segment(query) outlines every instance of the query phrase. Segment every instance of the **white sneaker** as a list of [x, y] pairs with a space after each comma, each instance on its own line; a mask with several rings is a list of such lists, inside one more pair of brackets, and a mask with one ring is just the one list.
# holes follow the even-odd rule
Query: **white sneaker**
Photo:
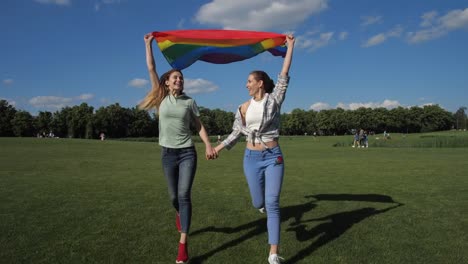
[[281, 264], [281, 260], [284, 260], [284, 258], [280, 257], [276, 254], [270, 254], [268, 258], [268, 260], [269, 264]]
[[263, 207], [259, 209], [259, 212], [263, 214], [265, 213], [265, 208]]

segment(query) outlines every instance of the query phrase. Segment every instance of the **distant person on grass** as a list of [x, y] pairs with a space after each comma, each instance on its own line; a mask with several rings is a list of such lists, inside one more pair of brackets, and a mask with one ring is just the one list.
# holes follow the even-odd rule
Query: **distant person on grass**
[[159, 78], [157, 73], [152, 50], [152, 44], [154, 37], [148, 33], [144, 38], [146, 49], [146, 60], [152, 89], [138, 106], [143, 109], [150, 109], [154, 108], [158, 111], [159, 119], [159, 143], [162, 148], [161, 156], [164, 173], [168, 186], [170, 198], [176, 211], [176, 226], [180, 234], [176, 263], [185, 263], [189, 261], [187, 238], [191, 222], [192, 213], [191, 192], [197, 165], [197, 154], [191, 136], [190, 124], [195, 126], [205, 146], [205, 155], [208, 160], [217, 157], [210, 143], [208, 135], [199, 117], [199, 110], [195, 101], [183, 92], [184, 80], [182, 72], [173, 68]]
[[360, 127], [359, 134], [359, 146], [362, 147], [364, 146], [363, 137], [364, 139], [364, 130], [361, 128]]
[[357, 146], [358, 148], [360, 147], [359, 138], [359, 133], [356, 131], [354, 135], [353, 145], [352, 146], [353, 148]]
[[271, 78], [264, 71], [252, 71], [248, 77], [246, 86], [252, 98], [240, 106], [236, 114], [232, 133], [220, 144], [214, 149], [217, 154], [224, 148], [231, 149], [243, 134], [247, 136], [247, 142], [244, 157], [244, 171], [251, 194], [253, 205], [263, 213], [266, 208], [267, 218], [268, 240], [270, 247], [270, 253], [268, 260], [270, 264], [279, 264], [280, 260], [278, 248], [280, 239], [280, 209], [279, 202], [284, 173], [284, 164], [282, 152], [278, 143], [280, 122], [280, 111], [289, 81], [289, 69], [291, 64], [295, 39], [292, 35], [286, 36], [287, 50], [276, 86]]

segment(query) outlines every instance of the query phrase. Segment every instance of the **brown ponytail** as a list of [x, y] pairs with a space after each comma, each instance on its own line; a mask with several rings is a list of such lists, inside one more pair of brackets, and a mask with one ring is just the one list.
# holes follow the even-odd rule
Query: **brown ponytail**
[[254, 78], [258, 81], [263, 81], [263, 83], [264, 89], [266, 93], [272, 93], [273, 90], [275, 86], [274, 82], [269, 76], [266, 72], [257, 70], [251, 72], [250, 75], [254, 76]]

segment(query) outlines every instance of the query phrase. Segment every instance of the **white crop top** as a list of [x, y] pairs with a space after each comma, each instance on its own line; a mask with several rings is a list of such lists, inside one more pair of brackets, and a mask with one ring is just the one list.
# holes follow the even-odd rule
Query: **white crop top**
[[[252, 131], [257, 130], [259, 129], [263, 118], [264, 108], [264, 107], [266, 96], [261, 100], [259, 101], [255, 101], [252, 97], [250, 104], [247, 109], [245, 119], [247, 128]], [[248, 135], [247, 138], [247, 142], [254, 143], [258, 144], [261, 143], [259, 138], [254, 139], [252, 135]], [[271, 137], [265, 136], [262, 136], [261, 139], [264, 142], [269, 142], [275, 140]]]

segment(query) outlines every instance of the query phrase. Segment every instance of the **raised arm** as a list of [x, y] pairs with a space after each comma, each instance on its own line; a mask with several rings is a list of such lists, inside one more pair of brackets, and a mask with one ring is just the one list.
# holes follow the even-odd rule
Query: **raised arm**
[[159, 89], [159, 79], [158, 75], [156, 71], [155, 61], [154, 60], [152, 48], [152, 41], [154, 40], [154, 36], [150, 33], [149, 33], [144, 36], [144, 38], [146, 49], [146, 60], [149, 74], [150, 80], [152, 87], [152, 89]]
[[292, 60], [293, 51], [295, 40], [294, 36], [292, 35], [288, 35], [286, 38], [287, 47], [287, 51], [285, 56], [282, 69], [280, 75], [283, 76], [288, 76], [288, 75]]

